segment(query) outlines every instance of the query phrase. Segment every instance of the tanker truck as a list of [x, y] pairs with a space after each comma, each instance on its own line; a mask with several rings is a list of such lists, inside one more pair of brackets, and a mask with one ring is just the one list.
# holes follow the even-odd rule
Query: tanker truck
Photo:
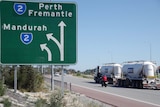
[[126, 87], [143, 88], [160, 88], [160, 80], [157, 78], [156, 73], [156, 68], [157, 70], [156, 64], [150, 61], [131, 61], [123, 63], [122, 68], [122, 74], [121, 78], [117, 79], [116, 84], [117, 86]]
[[115, 79], [117, 79], [121, 78], [121, 72], [122, 66], [120, 64], [114, 63], [108, 63], [101, 66], [98, 66], [95, 70], [95, 72], [94, 79], [96, 83], [100, 83], [101, 81], [101, 79], [100, 79], [102, 75], [106, 75], [108, 80], [108, 83], [113, 83], [114, 78]]

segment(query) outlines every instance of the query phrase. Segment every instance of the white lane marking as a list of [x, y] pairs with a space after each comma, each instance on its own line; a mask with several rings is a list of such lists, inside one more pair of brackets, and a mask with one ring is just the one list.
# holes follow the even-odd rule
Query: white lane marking
[[158, 104], [156, 104], [144, 101], [135, 99], [133, 98], [128, 97], [119, 95], [117, 94], [115, 94], [103, 91], [94, 89], [87, 87], [82, 86], [75, 84], [72, 83], [72, 85], [74, 85], [80, 87], [85, 88], [96, 91], [108, 94], [115, 96], [122, 97], [120, 98], [125, 98], [130, 100], [134, 100], [135, 101], [144, 103], [156, 106], [160, 107], [160, 105]]

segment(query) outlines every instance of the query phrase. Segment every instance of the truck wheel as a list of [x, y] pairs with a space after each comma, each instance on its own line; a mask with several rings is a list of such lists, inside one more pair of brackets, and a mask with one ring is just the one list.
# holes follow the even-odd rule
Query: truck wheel
[[142, 81], [139, 81], [138, 86], [139, 89], [143, 89], [143, 85]]
[[125, 87], [128, 88], [130, 83], [130, 80], [127, 78], [125, 81]]
[[136, 88], [136, 81], [134, 80], [132, 80], [132, 87], [135, 88]]
[[107, 84], [104, 86], [107, 87]]
[[118, 78], [118, 87], [122, 86], [121, 85], [120, 82], [121, 82]]
[[101, 85], [103, 88], [103, 83]]

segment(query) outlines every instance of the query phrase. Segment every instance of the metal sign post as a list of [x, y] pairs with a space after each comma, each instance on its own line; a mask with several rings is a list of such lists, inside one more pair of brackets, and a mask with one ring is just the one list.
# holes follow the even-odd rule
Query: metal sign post
[[63, 64], [61, 67], [61, 95], [63, 98], [64, 94], [64, 70], [63, 66], [64, 68]]
[[41, 65], [41, 73], [44, 74], [43, 65]]
[[51, 65], [51, 89], [53, 92], [54, 88], [54, 72], [53, 65]]
[[0, 63], [0, 79], [2, 79], [2, 65]]
[[17, 90], [17, 64], [14, 68], [14, 91], [16, 94]]

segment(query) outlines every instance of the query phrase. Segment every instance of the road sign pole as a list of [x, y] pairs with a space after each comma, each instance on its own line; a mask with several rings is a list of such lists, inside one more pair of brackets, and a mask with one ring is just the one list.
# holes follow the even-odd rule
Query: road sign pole
[[43, 67], [43, 65], [41, 65], [41, 73], [44, 74]]
[[62, 72], [61, 70], [61, 95], [63, 98], [64, 94], [64, 67], [63, 69], [64, 66], [62, 64], [61, 68]]
[[15, 69], [14, 72], [14, 91], [16, 94], [17, 88], [17, 65], [13, 68]]
[[2, 79], [2, 65], [0, 63], [0, 79]]
[[54, 88], [54, 72], [53, 65], [51, 65], [51, 89], [53, 92]]
[[39, 65], [37, 66], [38, 72], [40, 72], [40, 68]]

